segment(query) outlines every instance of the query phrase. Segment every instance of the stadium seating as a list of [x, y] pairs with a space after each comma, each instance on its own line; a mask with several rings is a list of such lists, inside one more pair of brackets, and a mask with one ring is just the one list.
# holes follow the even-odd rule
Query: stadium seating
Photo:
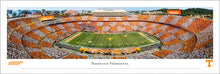
[[[7, 42], [8, 46], [7, 50], [8, 58], [17, 58], [17, 59], [21, 58], [28, 59], [32, 58], [37, 59], [50, 59], [54, 58], [75, 59], [79, 59], [94, 58], [95, 55], [90, 55], [82, 53], [83, 54], [77, 53], [71, 53], [61, 50], [66, 50], [66, 49], [54, 47], [54, 44], [59, 41], [66, 38], [71, 35], [86, 28], [87, 31], [100, 33], [115, 33], [134, 32], [139, 31], [147, 33], [156, 37], [161, 41], [163, 45], [159, 51], [137, 54], [132, 54], [133, 52], [137, 53], [136, 48], [132, 48], [113, 50], [111, 51], [103, 49], [103, 50], [92, 49], [86, 50], [92, 53], [96, 53], [98, 52], [103, 53], [110, 52], [121, 56], [123, 52], [127, 54], [119, 57], [115, 56], [111, 57], [113, 59], [139, 58], [173, 58], [212, 58], [213, 47], [209, 45], [213, 43], [213, 21], [205, 19], [198, 18], [194, 18], [179, 16], [155, 15], [130, 15], [122, 17], [103, 17], [83, 16], [79, 16], [71, 17], [67, 16], [61, 17], [54, 17], [58, 20], [50, 21], [41, 21], [39, 17], [23, 18], [16, 19], [8, 21], [7, 28], [7, 35], [8, 40]], [[95, 57], [100, 58], [109, 58], [105, 56], [100, 57], [96, 56]], [[85, 22], [79, 22], [83, 20]]]
[[162, 58], [173, 52], [172, 50], [164, 50], [166, 49], [159, 51], [152, 53], [155, 55], [161, 58]]

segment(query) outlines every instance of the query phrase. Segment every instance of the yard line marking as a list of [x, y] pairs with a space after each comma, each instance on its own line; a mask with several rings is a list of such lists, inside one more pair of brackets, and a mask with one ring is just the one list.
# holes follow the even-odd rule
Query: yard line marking
[[63, 42], [67, 43], [73, 39], [81, 34], [83, 32], [79, 32], [79, 33], [73, 36], [65, 41]]

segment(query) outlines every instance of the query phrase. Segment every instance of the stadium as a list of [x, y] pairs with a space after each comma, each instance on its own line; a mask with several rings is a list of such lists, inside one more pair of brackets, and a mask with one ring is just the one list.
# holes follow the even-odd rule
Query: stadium
[[48, 17], [46, 16], [26, 17], [13, 19], [7, 21], [7, 58], [10, 59], [202, 59], [204, 58], [209, 59], [213, 59], [213, 21], [208, 19], [188, 17], [183, 16], [165, 15], [137, 15], [109, 16], [111, 15], [105, 16], [101, 15], [97, 16], [89, 15], [84, 15], [80, 16], [53, 16], [53, 20], [42, 20], [42, 17]]

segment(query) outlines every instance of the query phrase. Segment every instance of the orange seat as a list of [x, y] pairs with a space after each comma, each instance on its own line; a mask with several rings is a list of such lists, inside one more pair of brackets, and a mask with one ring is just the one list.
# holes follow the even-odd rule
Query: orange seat
[[110, 30], [113, 31], [117, 31], [117, 27], [115, 26], [110, 26]]
[[197, 38], [193, 37], [192, 38], [186, 41], [182, 42], [183, 44], [183, 48], [180, 50], [185, 52], [189, 52], [193, 51], [194, 48], [196, 44], [196, 39]]
[[12, 36], [10, 36], [10, 40], [14, 43], [18, 45], [21, 45], [21, 40], [18, 39]]
[[149, 27], [145, 29], [144, 32], [147, 32], [151, 30], [152, 29], [154, 28], [151, 27]]
[[26, 18], [22, 19], [26, 24], [33, 23], [31, 19], [29, 18]]
[[173, 51], [171, 50], [164, 50], [166, 49], [158, 51], [157, 51], [153, 53], [155, 55], [161, 58], [162, 58], [168, 55], [169, 54], [173, 53]]
[[187, 21], [188, 17], [182, 17], [177, 21], [176, 25], [180, 26]]
[[50, 34], [51, 35], [47, 35], [47, 37], [53, 40], [54, 40], [58, 37], [57, 36]]
[[38, 48], [38, 44], [31, 43], [27, 41], [23, 40], [22, 42], [24, 47], [37, 48]]
[[198, 18], [196, 19], [195, 19], [193, 23], [187, 27], [187, 28], [196, 33], [198, 33], [213, 23], [212, 20], [206, 20], [204, 19]]
[[44, 41], [40, 41], [42, 42], [40, 43], [42, 47], [51, 47], [52, 45], [52, 44]]
[[26, 34], [28, 36], [32, 38], [40, 41], [42, 38], [43, 37], [41, 37], [36, 34], [32, 32], [30, 32]]
[[124, 26], [127, 31], [132, 31], [132, 27], [130, 26]]
[[51, 25], [49, 26], [57, 31], [58, 30], [60, 30], [60, 28], [55, 25]]
[[15, 31], [21, 34], [25, 33], [25, 30], [22, 28], [20, 28]]
[[41, 28], [39, 28], [37, 29], [46, 34], [52, 33], [43, 27]]
[[65, 28], [69, 28], [71, 27], [67, 24], [65, 23], [60, 25], [64, 26]]
[[34, 28], [39, 27], [35, 24], [28, 25], [32, 28]]
[[104, 17], [99, 17], [98, 16], [97, 21], [103, 21], [104, 19]]
[[90, 26], [96, 26], [97, 22], [92, 22], [91, 21]]
[[90, 22], [92, 20], [93, 16], [88, 16], [87, 18]]
[[159, 22], [159, 21], [163, 15], [158, 15], [158, 17], [157, 15], [153, 21], [155, 22]]
[[103, 22], [103, 26], [109, 26], [110, 22]]
[[173, 34], [178, 37], [186, 33], [186, 31], [181, 29], [178, 30], [178, 31]]
[[175, 27], [169, 26], [165, 29], [165, 31], [169, 31], [175, 29]]
[[161, 24], [156, 24], [158, 25], [154, 28], [158, 28], [159, 29], [163, 26], [165, 25]]
[[166, 20], [164, 22], [168, 24], [174, 19], [174, 16], [168, 16]]
[[116, 21], [116, 18], [114, 17], [109, 17], [109, 21]]
[[123, 20], [121, 21], [125, 21], [128, 20], [127, 16], [125, 16], [121, 18]]
[[19, 25], [14, 21], [10, 21], [9, 23], [8, 21], [8, 26], [14, 29], [15, 27], [16, 29]]
[[172, 45], [182, 42], [177, 38], [174, 39], [167, 42], [164, 42], [163, 45], [168, 46], [168, 45]]
[[98, 31], [102, 31], [102, 26], [96, 26], [95, 30]]
[[56, 32], [58, 35], [64, 35], [64, 33], [60, 30]]

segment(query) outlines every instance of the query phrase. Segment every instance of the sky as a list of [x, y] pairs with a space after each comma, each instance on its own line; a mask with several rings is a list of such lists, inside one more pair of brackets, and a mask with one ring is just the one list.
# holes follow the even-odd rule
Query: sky
[[211, 7], [8, 7], [8, 10], [39, 10], [43, 9], [48, 10], [66, 10], [64, 9], [71, 10], [87, 10], [92, 11], [97, 9], [101, 9], [99, 8], [104, 9], [115, 9], [115, 10], [119, 9], [123, 9], [127, 11], [138, 11], [147, 10], [145, 11], [155, 10], [163, 8], [174, 9], [180, 9], [184, 10], [190, 8], [203, 8], [213, 10], [213, 8]]

